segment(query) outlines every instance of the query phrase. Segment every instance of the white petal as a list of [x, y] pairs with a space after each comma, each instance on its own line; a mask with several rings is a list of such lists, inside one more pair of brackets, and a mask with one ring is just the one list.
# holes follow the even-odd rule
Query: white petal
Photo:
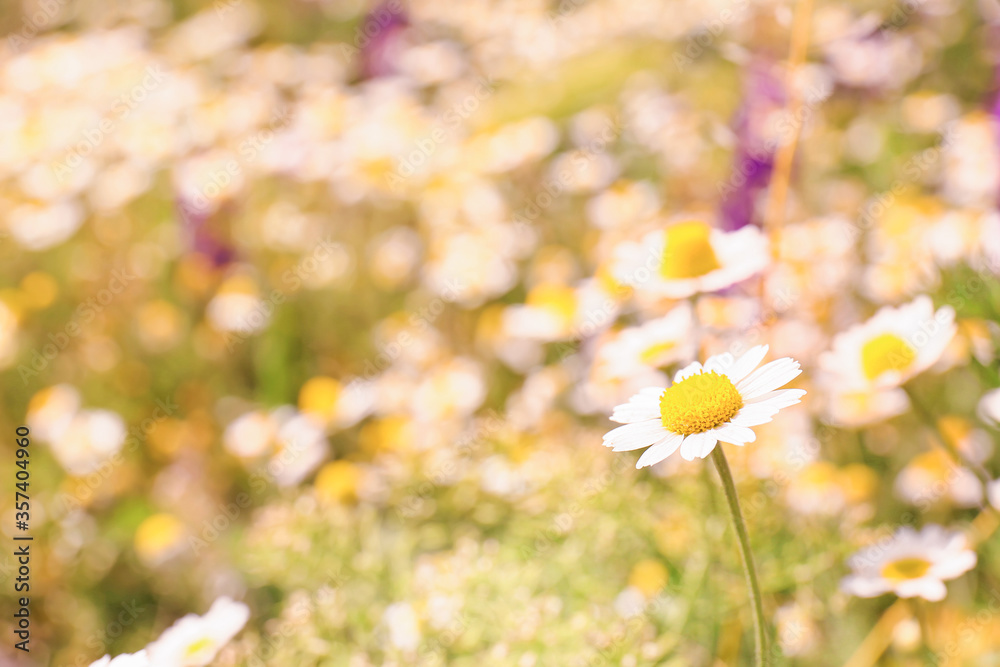
[[664, 389], [657, 387], [650, 387], [642, 390], [630, 398], [628, 403], [616, 406], [610, 419], [619, 423], [631, 423], [660, 417], [659, 401]]
[[940, 601], [946, 596], [947, 590], [944, 584], [939, 580], [926, 577], [918, 580], [900, 582], [895, 587], [895, 592], [899, 597], [908, 598], [918, 596], [931, 601]]
[[755, 404], [748, 404], [743, 407], [735, 416], [730, 419], [731, 424], [744, 427], [756, 426], [772, 421], [773, 416], [778, 412], [778, 408], [771, 408], [769, 405], [759, 406]]
[[737, 384], [737, 389], [743, 397], [744, 401], [749, 400], [781, 387], [789, 382], [801, 373], [799, 363], [787, 357], [770, 362], [759, 368]]
[[975, 552], [970, 550], [960, 552], [956, 554], [947, 556], [941, 561], [935, 564], [931, 571], [935, 577], [943, 579], [952, 579], [957, 577], [974, 568], [977, 562], [977, 556]]
[[699, 362], [695, 361], [677, 372], [674, 378], [674, 383], [677, 383], [695, 374], [701, 373], [703, 371], [703, 367]]
[[756, 368], [767, 354], [769, 347], [766, 345], [760, 345], [751, 348], [737, 359], [726, 374], [734, 384], [738, 384], [742, 380], [752, 371]]
[[711, 430], [703, 433], [698, 433], [687, 436], [684, 440], [681, 446], [681, 456], [690, 462], [696, 458], [705, 458], [716, 446], [717, 440]]
[[636, 465], [636, 469], [656, 464], [665, 459], [676, 451], [684, 440], [684, 435], [672, 433], [666, 437], [647, 449], [639, 459]]
[[888, 592], [889, 588], [886, 581], [880, 578], [873, 578], [854, 575], [850, 575], [842, 579], [840, 583], [840, 588], [843, 592], [860, 597], [867, 598], [876, 597]]
[[658, 419], [627, 424], [611, 431], [604, 436], [604, 446], [613, 447], [615, 451], [629, 451], [651, 445], [666, 436], [668, 432]]
[[768, 392], [748, 401], [748, 404], [758, 406], [766, 405], [777, 409], [781, 409], [799, 403], [802, 396], [804, 396], [807, 392], [801, 389], [787, 389]]
[[741, 446], [749, 442], [754, 442], [756, 438], [755, 432], [749, 428], [729, 423], [713, 430], [715, 435], [720, 441]]

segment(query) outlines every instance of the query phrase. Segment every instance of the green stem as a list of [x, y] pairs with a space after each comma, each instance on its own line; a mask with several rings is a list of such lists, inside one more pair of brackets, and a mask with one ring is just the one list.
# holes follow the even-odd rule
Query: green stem
[[753, 620], [755, 632], [755, 666], [762, 667], [766, 664], [765, 659], [767, 648], [767, 634], [765, 629], [762, 599], [746, 526], [740, 508], [736, 488], [728, 463], [720, 442], [712, 451], [712, 457], [719, 474], [729, 507], [733, 525], [737, 536], [741, 558], [747, 582], [748, 590], [752, 604]]

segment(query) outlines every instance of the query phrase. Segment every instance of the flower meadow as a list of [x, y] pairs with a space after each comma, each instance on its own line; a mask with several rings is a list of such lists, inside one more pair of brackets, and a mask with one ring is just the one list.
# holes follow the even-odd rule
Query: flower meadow
[[0, 666], [112, 667], [643, 666], [1000, 666], [1000, 6], [992, 0], [560, 0], [395, 0], [29, 1], [6, 3], [0, 21], [0, 428], [4, 434], [0, 502]]

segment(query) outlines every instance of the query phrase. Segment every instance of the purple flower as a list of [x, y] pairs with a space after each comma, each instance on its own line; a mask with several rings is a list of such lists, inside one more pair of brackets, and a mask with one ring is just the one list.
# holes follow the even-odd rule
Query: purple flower
[[767, 187], [771, 178], [777, 146], [773, 133], [769, 133], [767, 124], [775, 112], [783, 108], [786, 98], [784, 87], [769, 64], [757, 63], [750, 67], [744, 80], [744, 99], [734, 118], [734, 126], [737, 142], [731, 176], [723, 187], [719, 213], [720, 227], [728, 231], [736, 230], [751, 224], [761, 224], [755, 214], [758, 197]]

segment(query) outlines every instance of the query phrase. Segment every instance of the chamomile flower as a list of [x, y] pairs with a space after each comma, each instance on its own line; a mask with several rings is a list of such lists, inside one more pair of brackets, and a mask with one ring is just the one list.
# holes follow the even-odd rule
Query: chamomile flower
[[768, 346], [755, 346], [736, 359], [729, 353], [710, 357], [704, 365], [694, 362], [678, 372], [670, 388], [654, 387], [643, 389], [625, 404], [616, 407], [610, 420], [625, 424], [604, 435], [604, 444], [616, 451], [629, 451], [648, 447], [635, 466], [640, 468], [660, 462], [679, 449], [683, 459], [706, 458], [720, 440], [741, 446], [756, 439], [755, 433], [750, 427], [770, 422], [779, 410], [797, 403], [806, 392], [800, 389], [779, 389], [801, 373], [799, 363], [786, 357], [757, 368], [768, 351]]
[[956, 578], [974, 567], [977, 561], [975, 552], [967, 548], [965, 536], [961, 532], [950, 531], [938, 525], [927, 525], [919, 532], [909, 527], [899, 529], [888, 544], [877, 544], [859, 551], [848, 561], [853, 573], [841, 580], [841, 590], [859, 597], [875, 597], [891, 592], [902, 598], [919, 597], [934, 601], [942, 600], [946, 594], [944, 581]]
[[245, 625], [249, 617], [249, 609], [245, 604], [223, 597], [216, 600], [208, 612], [203, 616], [190, 614], [180, 619], [169, 628], [155, 641], [147, 647], [150, 664], [156, 667], [200, 667], [211, 664], [220, 649], [228, 643]]
[[716, 229], [699, 220], [688, 220], [675, 223], [646, 235], [641, 242], [625, 242], [616, 249], [611, 271], [621, 284], [670, 298], [681, 299], [697, 293], [717, 291], [743, 281], [764, 269], [770, 261], [767, 239], [756, 227], [746, 227], [731, 233]]
[[831, 350], [820, 356], [820, 364], [835, 380], [841, 390], [889, 389], [900, 385], [939, 361], [956, 332], [954, 310], [948, 305], [935, 311], [930, 297], [920, 296], [910, 303], [896, 308], [884, 307], [866, 322], [855, 326], [834, 338]]
[[634, 376], [649, 368], [660, 368], [691, 357], [694, 351], [692, 332], [693, 318], [691, 305], [685, 302], [678, 305], [664, 316], [635, 327], [623, 329], [616, 338], [602, 345], [597, 354], [597, 362], [607, 367], [609, 376], [621, 378]]

